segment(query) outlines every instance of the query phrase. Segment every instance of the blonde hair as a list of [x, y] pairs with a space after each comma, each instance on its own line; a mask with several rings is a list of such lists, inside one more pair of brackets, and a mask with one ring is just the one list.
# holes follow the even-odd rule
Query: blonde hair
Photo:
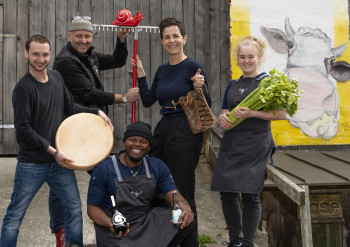
[[261, 58], [263, 58], [266, 46], [266, 43], [262, 40], [252, 36], [247, 36], [243, 38], [239, 40], [239, 41], [235, 48], [234, 53], [234, 54], [236, 58], [236, 63], [239, 67], [239, 61], [238, 63], [239, 57], [239, 53], [241, 45], [242, 46], [254, 46], [257, 48], [258, 54]]

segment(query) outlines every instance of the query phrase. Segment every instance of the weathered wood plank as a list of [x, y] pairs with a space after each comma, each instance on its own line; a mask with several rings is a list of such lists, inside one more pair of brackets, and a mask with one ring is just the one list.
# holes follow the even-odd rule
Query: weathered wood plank
[[302, 189], [288, 178], [273, 167], [269, 165], [267, 167], [267, 178], [274, 182], [275, 186], [291, 199], [298, 205], [301, 206], [305, 205], [305, 191]]
[[78, 12], [80, 16], [91, 16], [91, 14], [93, 10], [92, 11], [91, 1], [89, 0], [79, 0], [79, 5], [78, 5], [79, 7]]
[[52, 17], [55, 16], [56, 11], [55, 6], [55, 1], [43, 1], [43, 5], [42, 3], [44, 9], [42, 19], [42, 26], [43, 24], [42, 30], [42, 34], [46, 36], [50, 41], [51, 45], [51, 52], [52, 50], [51, 56], [51, 60], [49, 65], [48, 68], [51, 69], [54, 61], [56, 48], [55, 49], [56, 45], [54, 41], [55, 39], [55, 18]]
[[74, 5], [70, 5], [75, 1], [69, 1], [69, 5], [68, 6], [67, 0], [63, 0], [59, 1], [56, 1], [56, 8], [55, 6], [56, 12], [56, 21], [55, 26], [56, 42], [55, 53], [58, 54], [67, 42], [68, 20], [67, 14], [67, 10], [69, 10], [74, 9]]
[[[151, 62], [150, 62], [152, 54], [150, 53], [151, 49], [151, 36], [160, 37], [157, 33], [150, 34], [150, 32], [146, 32], [146, 30], [142, 30], [139, 34], [138, 49], [138, 54], [140, 58], [143, 62], [143, 66], [147, 75], [150, 75], [151, 71]], [[136, 10], [141, 12], [143, 15], [143, 19], [140, 23], [141, 26], [150, 26], [150, 0], [142, 0], [139, 4], [139, 9]], [[140, 99], [137, 103], [138, 114], [138, 119], [141, 121], [148, 122], [149, 124], [151, 117], [151, 108], [145, 108], [142, 103]]]
[[189, 57], [196, 59], [195, 54], [196, 37], [195, 22], [195, 17], [194, 13], [195, 5], [195, 1], [193, 0], [183, 1], [183, 17], [186, 29], [187, 39], [184, 49], [185, 54]]
[[210, 25], [206, 25], [206, 16], [207, 1], [197, 0], [195, 0], [195, 9], [196, 11], [194, 12], [195, 22], [194, 27], [195, 25], [195, 37], [191, 37], [194, 41], [195, 45], [195, 59], [197, 60], [203, 65], [208, 77], [209, 67], [207, 64], [207, 59], [205, 59], [205, 44], [209, 44], [209, 42], [204, 42], [209, 39], [207, 38], [206, 38], [209, 32], [210, 31], [206, 28]]
[[[122, 141], [124, 132], [126, 128], [128, 116], [127, 112], [131, 112], [131, 104], [119, 104], [113, 106], [114, 122], [115, 131], [114, 131], [116, 135], [114, 141], [115, 139], [114, 150], [118, 151], [125, 148]], [[125, 67], [114, 70], [114, 78], [113, 82], [114, 88], [114, 93], [124, 93], [132, 86], [129, 83], [130, 78], [127, 72], [127, 66], [123, 66]], [[113, 20], [115, 20], [117, 15], [118, 11], [126, 8], [126, 2], [124, 1], [114, 0], [114, 15]], [[129, 57], [131, 52], [132, 46], [132, 42], [130, 38], [127, 38], [127, 42]], [[117, 31], [114, 34], [114, 45], [117, 41]]]
[[[102, 2], [100, 1], [93, 1], [94, 10], [92, 14], [95, 23], [101, 23], [108, 24], [113, 22], [114, 16], [114, 4], [113, 0], [106, 0]], [[114, 39], [114, 33], [111, 31], [103, 31], [99, 32], [95, 32], [95, 38], [98, 37], [98, 42], [94, 43], [96, 50], [102, 53], [112, 54], [114, 50], [115, 46]], [[113, 82], [114, 70], [106, 70], [101, 73], [102, 77], [101, 78], [106, 92], [113, 92], [114, 87]], [[114, 125], [118, 124], [115, 120], [112, 108], [110, 105], [109, 110], [109, 116], [111, 120]], [[112, 149], [112, 152], [116, 152], [117, 150]], [[102, 5], [99, 7], [96, 5]]]
[[[29, 24], [28, 26], [29, 20], [29, 14], [28, 9], [29, 1], [27, 0], [18, 0], [18, 11], [17, 38], [17, 78], [21, 78], [28, 70], [28, 63], [27, 59], [24, 58], [23, 52], [25, 47], [25, 43], [29, 35]], [[24, 9], [23, 6], [27, 6]]]
[[307, 247], [313, 247], [312, 232], [311, 214], [310, 210], [309, 191], [309, 189], [307, 185], [302, 185], [301, 187], [305, 192], [305, 204], [300, 206], [300, 222], [301, 228], [302, 242], [302, 246]]
[[[0, 111], [2, 114], [0, 114], [0, 123], [3, 124], [4, 124], [3, 120], [3, 86], [0, 86]], [[0, 33], [3, 33], [3, 29], [4, 21], [3, 16], [4, 18], [4, 7], [1, 3], [0, 8]], [[3, 53], [4, 41], [2, 36], [0, 36], [0, 61], [3, 62]], [[0, 134], [0, 154], [3, 154], [3, 132], [1, 129]], [[3, 85], [3, 66], [0, 66], [0, 85]]]
[[[163, 62], [163, 50], [162, 45], [160, 41], [160, 33], [152, 33], [150, 38], [151, 40], [151, 48], [150, 53], [151, 55], [149, 60], [150, 66], [150, 74], [147, 75], [148, 84], [151, 86], [155, 73], [158, 68]], [[158, 26], [164, 16], [162, 10], [164, 2], [160, 0], [150, 0], [150, 26]], [[150, 122], [153, 129], [154, 129], [161, 118], [160, 111], [161, 107], [157, 102], [150, 108], [151, 112], [151, 117]], [[152, 14], [157, 13], [159, 14]]]
[[223, 96], [227, 85], [230, 80], [229, 76], [230, 72], [230, 67], [229, 44], [229, 6], [229, 1], [220, 1], [220, 23], [219, 27], [220, 39], [220, 45], [217, 51], [220, 55], [220, 67], [218, 73], [220, 73], [220, 92], [216, 96], [218, 100], [219, 104], [212, 104], [219, 106], [213, 108], [213, 113], [215, 116], [219, 116], [221, 109], [221, 104], [223, 100]]
[[[220, 58], [220, 33], [219, 29], [221, 24], [220, 21], [220, 4], [219, 0], [211, 0], [210, 3], [209, 15], [210, 21], [210, 38], [209, 36], [210, 42], [210, 73], [209, 71], [210, 77], [210, 91], [212, 102], [220, 102], [220, 96], [219, 98], [220, 92], [220, 62], [219, 64]], [[217, 116], [220, 111], [220, 104], [214, 103], [211, 107], [212, 112]]]
[[30, 19], [29, 26], [29, 35], [38, 34], [38, 33], [42, 33], [43, 28], [43, 9], [42, 0], [31, 0], [29, 6], [29, 21]]
[[[13, 118], [12, 95], [13, 89], [17, 81], [17, 75], [16, 77], [17, 70], [16, 57], [17, 39], [16, 31], [17, 15], [17, 1], [6, 1], [4, 5], [4, 20], [3, 33], [8, 34], [15, 34], [11, 37], [4, 37], [3, 50], [3, 89], [2, 93], [3, 97], [3, 124], [13, 124], [14, 118]], [[15, 138], [15, 133], [14, 129], [2, 129], [3, 135], [3, 154], [17, 154], [17, 146]]]
[[[67, 42], [67, 36], [68, 26], [73, 15], [93, 15], [99, 19], [103, 17], [101, 24], [111, 24], [119, 10], [129, 6], [134, 16], [136, 11], [140, 10], [144, 17], [141, 25], [158, 26], [162, 18], [169, 17], [175, 17], [185, 23], [188, 39], [185, 49], [186, 54], [202, 63], [206, 69], [210, 91], [214, 97], [213, 102], [220, 102], [222, 97], [215, 99], [215, 91], [210, 90], [213, 84], [219, 83], [218, 88], [225, 81], [226, 70], [224, 66], [223, 54], [227, 54], [226, 48], [218, 47], [222, 45], [223, 39], [222, 33], [225, 28], [223, 24], [226, 17], [220, 13], [228, 10], [226, 1], [212, 0], [208, 1], [194, 0], [183, 1], [179, 0], [106, 0], [102, 1], [90, 0], [62, 0], [58, 1], [28, 0], [5, 1], [0, 0], [0, 4], [4, 6], [3, 15], [5, 20], [10, 18], [12, 21], [5, 21], [3, 25], [5, 29], [13, 26], [13, 34], [18, 34], [17, 48], [14, 53], [7, 55], [14, 56], [13, 60], [17, 61], [15, 66], [11, 66], [11, 71], [15, 70], [15, 81], [28, 70], [27, 62], [23, 57], [23, 49], [26, 38], [31, 34], [42, 33], [50, 39], [52, 46], [52, 61], [49, 65], [49, 69], [55, 56]], [[147, 34], [142, 31], [139, 35], [139, 53], [142, 57], [149, 84], [151, 84], [155, 72], [160, 64], [168, 61], [168, 56], [166, 52], [163, 53], [162, 46], [159, 41], [159, 34]], [[127, 89], [131, 87], [132, 78], [128, 71], [130, 70], [128, 64], [124, 67], [113, 71], [113, 76], [110, 72], [104, 73], [103, 78], [106, 91], [125, 93]], [[111, 118], [117, 127], [116, 132], [122, 134], [131, 118], [131, 104], [110, 107]], [[161, 117], [159, 113], [160, 107], [157, 102], [150, 108], [144, 108], [140, 101], [137, 106], [137, 119], [152, 123], [153, 129]], [[113, 49], [116, 39], [116, 32], [113, 32], [114, 42], [109, 41], [109, 37], [112, 33], [110, 31], [101, 36], [96, 35], [94, 44], [99, 51], [106, 53]], [[213, 17], [209, 18], [209, 5], [219, 8], [220, 17], [216, 22], [216, 33], [210, 34], [214, 24], [209, 25]], [[128, 36], [129, 58], [132, 54], [133, 40], [133, 35]], [[219, 60], [210, 61], [214, 52]], [[4, 29], [2, 33], [12, 34]], [[219, 40], [211, 40], [215, 35]], [[2, 45], [5, 52], [5, 39]], [[4, 55], [1, 63], [5, 64]], [[102, 46], [97, 40], [101, 38]], [[17, 10], [14, 16], [13, 8]], [[113, 80], [113, 85], [107, 82]], [[2, 95], [7, 94], [3, 90]], [[120, 139], [115, 141], [121, 143]], [[12, 112], [6, 114], [13, 115]], [[5, 78], [3, 74], [2, 81]]]

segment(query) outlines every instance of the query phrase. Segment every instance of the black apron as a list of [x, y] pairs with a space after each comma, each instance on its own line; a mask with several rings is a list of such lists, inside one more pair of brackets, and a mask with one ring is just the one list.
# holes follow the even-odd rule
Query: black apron
[[[218, 158], [215, 165], [212, 179], [211, 190], [223, 192], [232, 192], [239, 193], [258, 194], [262, 191], [264, 184], [266, 166], [270, 156], [273, 142], [270, 125], [270, 121], [254, 118], [248, 118], [234, 128], [225, 131], [220, 147]], [[232, 82], [231, 88], [229, 90], [227, 96], [227, 104], [230, 111], [236, 106], [259, 85], [260, 81], [255, 78], [242, 78], [237, 81]]]
[[[156, 193], [156, 183], [153, 174], [151, 176], [147, 161], [145, 157], [143, 158], [143, 162], [146, 171], [146, 175], [135, 176], [122, 178], [120, 172], [115, 156], [111, 156], [116, 172], [118, 178], [113, 180], [117, 189], [116, 196], [116, 203], [119, 211], [125, 216], [130, 228], [128, 236], [120, 240], [112, 233], [108, 227], [105, 227], [95, 224], [96, 236], [100, 247], [150, 247], [166, 247], [171, 241], [178, 231], [171, 223], [171, 208], [167, 207], [151, 207], [151, 202]], [[112, 214], [109, 209], [103, 209], [110, 218]]]

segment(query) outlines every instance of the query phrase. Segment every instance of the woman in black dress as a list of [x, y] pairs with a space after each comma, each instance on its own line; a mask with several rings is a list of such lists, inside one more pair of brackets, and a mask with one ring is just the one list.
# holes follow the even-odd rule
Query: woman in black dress
[[[240, 107], [235, 110], [234, 115], [239, 119], [245, 119], [242, 123], [231, 129], [233, 122], [228, 118], [229, 112], [233, 109], [247, 96], [257, 87], [262, 79], [269, 75], [265, 73], [259, 73], [258, 67], [263, 57], [265, 46], [264, 42], [251, 36], [247, 36], [240, 41], [236, 47], [237, 63], [244, 74], [238, 80], [234, 80], [229, 83], [225, 92], [221, 113], [218, 119], [221, 126], [226, 130], [221, 143], [219, 154], [214, 170], [211, 189], [220, 192], [223, 211], [229, 231], [230, 241], [229, 246], [253, 247], [256, 234], [261, 214], [261, 206], [259, 194], [263, 190], [266, 166], [272, 150], [273, 142], [270, 125], [270, 120], [283, 120], [286, 116], [286, 112], [282, 110], [278, 110], [273, 112], [254, 111], [246, 107]], [[243, 211], [242, 213], [237, 197], [240, 192], [242, 196]]]

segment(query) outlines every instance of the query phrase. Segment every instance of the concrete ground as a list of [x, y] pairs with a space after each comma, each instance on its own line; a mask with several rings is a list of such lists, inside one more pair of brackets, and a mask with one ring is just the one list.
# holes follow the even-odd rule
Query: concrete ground
[[[228, 234], [222, 213], [221, 204], [218, 193], [209, 190], [211, 181], [212, 172], [208, 164], [202, 156], [196, 170], [196, 198], [199, 226], [199, 234], [212, 237], [217, 243], [215, 244], [207, 244], [207, 247], [217, 247], [222, 246], [221, 242], [228, 239]], [[17, 247], [55, 247], [55, 236], [50, 233], [49, 222], [48, 201], [49, 188], [45, 183], [35, 197], [30, 205], [21, 225]], [[0, 222], [1, 224], [13, 190], [13, 183], [16, 164], [16, 158], [3, 158], [0, 158], [1, 173], [0, 174]], [[83, 208], [82, 207], [84, 222], [84, 242], [85, 246], [94, 247], [95, 239], [93, 225], [86, 213], [86, 201], [89, 178], [89, 175], [85, 172], [81, 172], [77, 171], [76, 174], [80, 191]]]

